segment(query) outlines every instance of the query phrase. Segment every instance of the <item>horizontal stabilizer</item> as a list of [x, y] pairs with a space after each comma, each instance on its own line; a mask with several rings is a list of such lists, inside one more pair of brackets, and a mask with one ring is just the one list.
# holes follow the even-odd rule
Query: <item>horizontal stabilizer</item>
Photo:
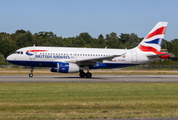
[[151, 58], [151, 59], [159, 57], [162, 58], [166, 58], [170, 57], [170, 54], [168, 53], [162, 53], [164, 54], [151, 55], [147, 55], [147, 57]]

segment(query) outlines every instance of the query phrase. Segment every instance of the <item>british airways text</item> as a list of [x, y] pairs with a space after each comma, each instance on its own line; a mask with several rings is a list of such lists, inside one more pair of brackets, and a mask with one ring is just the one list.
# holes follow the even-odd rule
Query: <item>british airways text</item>
[[35, 58], [49, 58], [62, 59], [70, 59], [70, 57], [69, 56], [65, 56], [53, 55], [54, 56], [50, 55], [35, 55]]

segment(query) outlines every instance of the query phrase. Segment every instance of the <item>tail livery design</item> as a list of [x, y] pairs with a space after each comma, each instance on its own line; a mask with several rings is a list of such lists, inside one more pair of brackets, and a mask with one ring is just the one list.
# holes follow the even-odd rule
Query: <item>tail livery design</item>
[[[161, 52], [160, 52], [164, 36], [166, 31], [167, 25], [169, 23], [165, 22], [158, 22], [155, 26], [142, 41], [137, 47], [142, 51], [145, 52], [153, 52], [157, 55], [162, 55], [167, 53]], [[166, 55], [162, 56], [159, 56], [162, 58], [169, 57], [169, 55], [164, 56]]]

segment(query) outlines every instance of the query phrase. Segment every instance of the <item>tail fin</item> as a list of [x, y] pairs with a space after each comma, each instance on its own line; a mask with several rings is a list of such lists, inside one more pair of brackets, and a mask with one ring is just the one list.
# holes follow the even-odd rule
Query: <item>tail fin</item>
[[160, 51], [162, 44], [163, 39], [164, 37], [168, 22], [158, 22], [155, 26], [148, 34], [141, 42], [137, 47], [142, 51], [147, 52], [156, 52]]

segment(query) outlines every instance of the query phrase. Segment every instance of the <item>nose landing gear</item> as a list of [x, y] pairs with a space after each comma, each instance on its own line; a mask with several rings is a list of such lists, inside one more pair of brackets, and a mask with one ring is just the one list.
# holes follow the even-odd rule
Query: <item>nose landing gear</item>
[[29, 77], [33, 77], [33, 71], [34, 67], [31, 67], [31, 74], [30, 72]]

